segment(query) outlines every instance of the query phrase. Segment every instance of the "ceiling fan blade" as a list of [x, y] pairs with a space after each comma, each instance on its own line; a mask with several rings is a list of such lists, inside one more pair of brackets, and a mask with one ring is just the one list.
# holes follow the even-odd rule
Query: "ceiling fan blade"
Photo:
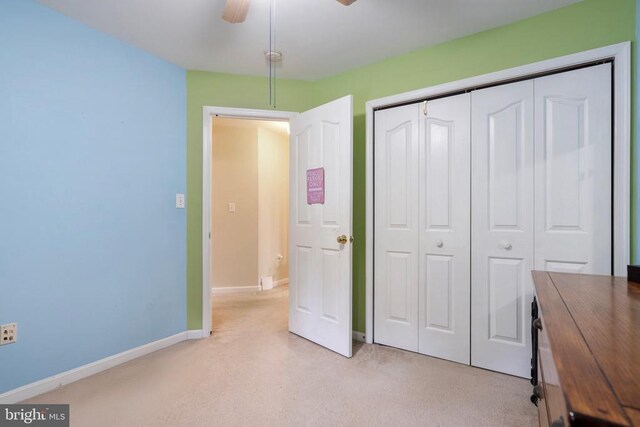
[[346, 6], [348, 6], [354, 3], [357, 0], [336, 0], [340, 3]]
[[222, 16], [224, 20], [230, 23], [240, 23], [245, 21], [248, 10], [249, 4], [249, 0], [227, 0], [227, 2]]

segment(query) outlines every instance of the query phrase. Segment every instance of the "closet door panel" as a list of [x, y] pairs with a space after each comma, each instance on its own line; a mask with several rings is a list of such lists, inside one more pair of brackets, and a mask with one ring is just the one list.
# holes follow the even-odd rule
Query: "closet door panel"
[[374, 342], [414, 351], [418, 351], [418, 267], [419, 263], [418, 242], [418, 121], [419, 105], [415, 104], [375, 112], [375, 187], [374, 191], [375, 221], [374, 254], [375, 271], [374, 284]]
[[525, 377], [529, 376], [531, 351], [529, 306], [533, 295], [531, 272], [533, 264], [533, 186], [534, 174], [533, 125], [533, 81], [525, 81], [474, 91], [472, 95], [472, 245], [471, 253], [472, 289], [471, 365]]
[[426, 108], [427, 114], [420, 114], [419, 141], [420, 178], [419, 183], [420, 215], [419, 300], [419, 352], [433, 356], [468, 364], [470, 360], [470, 195], [470, 94], [455, 96], [429, 101]]
[[535, 79], [535, 120], [536, 126], [535, 147], [536, 169], [535, 192], [535, 268], [541, 270], [608, 275], [612, 273], [612, 242], [611, 229], [612, 207], [611, 162], [611, 63]]

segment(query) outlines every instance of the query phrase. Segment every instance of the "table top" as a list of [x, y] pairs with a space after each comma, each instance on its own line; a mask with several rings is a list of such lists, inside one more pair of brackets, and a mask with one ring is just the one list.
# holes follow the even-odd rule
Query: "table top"
[[601, 419], [612, 424], [637, 425], [640, 408], [640, 285], [619, 277], [533, 271], [533, 276], [542, 317], [550, 343], [560, 382], [569, 411], [586, 419]]

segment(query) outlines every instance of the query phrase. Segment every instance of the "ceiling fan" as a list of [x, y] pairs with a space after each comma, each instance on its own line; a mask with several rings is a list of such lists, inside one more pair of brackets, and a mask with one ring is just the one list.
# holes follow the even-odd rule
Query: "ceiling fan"
[[[222, 16], [224, 20], [230, 23], [239, 23], [244, 22], [248, 11], [249, 5], [249, 0], [227, 0], [225, 8]], [[340, 3], [346, 6], [349, 6], [357, 0], [336, 0]]]

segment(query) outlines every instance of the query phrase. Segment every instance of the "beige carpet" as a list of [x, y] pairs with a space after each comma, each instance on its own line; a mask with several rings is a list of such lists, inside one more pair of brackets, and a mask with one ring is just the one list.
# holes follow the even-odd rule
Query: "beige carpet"
[[354, 426], [374, 425], [409, 426], [534, 426], [538, 424], [535, 407], [529, 402], [531, 387], [525, 380], [382, 346], [355, 344], [353, 359], [347, 359], [287, 332], [287, 288], [283, 287], [262, 293], [216, 296], [214, 303], [214, 336], [208, 339], [184, 342], [35, 398], [31, 403], [70, 403], [72, 426], [273, 426], [277, 425]]

